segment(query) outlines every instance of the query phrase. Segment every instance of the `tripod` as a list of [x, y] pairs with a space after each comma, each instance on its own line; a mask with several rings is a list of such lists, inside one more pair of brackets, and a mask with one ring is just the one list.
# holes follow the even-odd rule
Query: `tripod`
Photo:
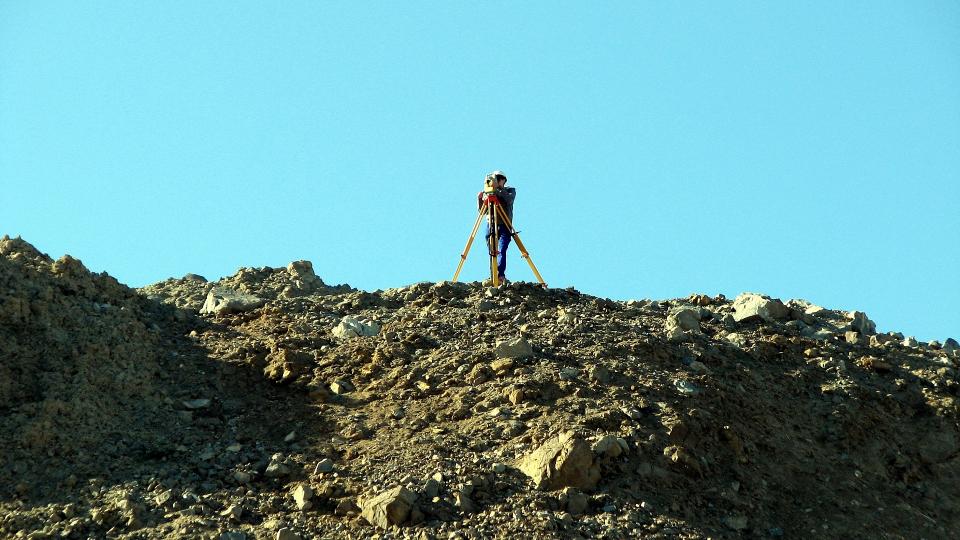
[[488, 240], [488, 244], [490, 256], [491, 284], [495, 287], [499, 286], [499, 274], [497, 265], [499, 232], [499, 227], [504, 224], [512, 237], [516, 242], [522, 256], [527, 262], [541, 285], [546, 288], [546, 284], [540, 274], [529, 255], [518, 234], [514, 229], [511, 222], [496, 196], [486, 192], [483, 196], [483, 201], [476, 220], [464, 250], [460, 257], [461, 259], [452, 280], [456, 282], [484, 216], [486, 216], [491, 226], [491, 235]]

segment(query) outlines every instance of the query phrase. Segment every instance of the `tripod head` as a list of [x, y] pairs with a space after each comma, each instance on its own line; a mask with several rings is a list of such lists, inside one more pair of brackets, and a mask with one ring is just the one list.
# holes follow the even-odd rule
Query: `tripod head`
[[500, 202], [496, 195], [491, 192], [486, 192], [481, 194], [481, 202], [486, 203], [492, 205], [499, 205]]

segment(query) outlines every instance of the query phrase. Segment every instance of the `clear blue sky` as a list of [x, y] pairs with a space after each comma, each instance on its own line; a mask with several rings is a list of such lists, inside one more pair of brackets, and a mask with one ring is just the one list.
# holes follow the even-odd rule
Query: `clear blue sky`
[[[451, 278], [475, 217], [475, 195], [486, 172], [502, 168], [517, 191], [515, 223], [547, 283], [620, 300], [753, 291], [869, 313], [882, 331], [897, 330], [928, 340], [960, 335], [960, 4], [954, 1], [680, 2], [38, 2], [0, 1], [0, 234], [20, 235], [55, 257], [67, 252], [135, 287], [193, 271], [214, 280], [243, 266], [282, 266], [293, 259], [311, 259], [322, 279], [370, 290]], [[485, 254], [474, 248], [461, 279], [481, 280], [487, 272]], [[513, 245], [507, 277], [534, 280]]]

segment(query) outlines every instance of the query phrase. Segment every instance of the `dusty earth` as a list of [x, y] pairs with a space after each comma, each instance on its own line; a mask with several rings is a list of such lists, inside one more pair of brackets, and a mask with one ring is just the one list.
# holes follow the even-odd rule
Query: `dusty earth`
[[735, 300], [696, 294], [684, 299], [617, 301], [518, 282], [495, 290], [481, 284], [423, 283], [371, 293], [324, 283], [305, 260], [280, 268], [245, 268], [215, 283], [190, 275], [134, 290], [66, 255], [55, 261], [20, 239], [2, 238], [0, 251], [0, 538], [732, 538], [951, 538], [960, 530], [960, 433], [957, 405], [959, 352], [955, 340], [925, 343], [894, 333], [879, 333], [866, 315], [744, 293]]

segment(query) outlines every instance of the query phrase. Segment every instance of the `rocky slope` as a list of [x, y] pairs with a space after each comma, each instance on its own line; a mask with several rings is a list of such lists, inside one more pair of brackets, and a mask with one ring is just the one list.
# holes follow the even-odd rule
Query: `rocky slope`
[[91, 274], [74, 258], [51, 259], [20, 239], [0, 239], [0, 477], [0, 538], [650, 538], [801, 537], [949, 538], [960, 526], [960, 429], [957, 422], [957, 342], [924, 343], [896, 334], [878, 334], [867, 315], [744, 293], [734, 300], [700, 295], [666, 301], [616, 301], [519, 282], [496, 290], [479, 284], [423, 283], [374, 293], [326, 285], [303, 260], [282, 268], [245, 269], [214, 283], [192, 274], [133, 291], [105, 274]]

